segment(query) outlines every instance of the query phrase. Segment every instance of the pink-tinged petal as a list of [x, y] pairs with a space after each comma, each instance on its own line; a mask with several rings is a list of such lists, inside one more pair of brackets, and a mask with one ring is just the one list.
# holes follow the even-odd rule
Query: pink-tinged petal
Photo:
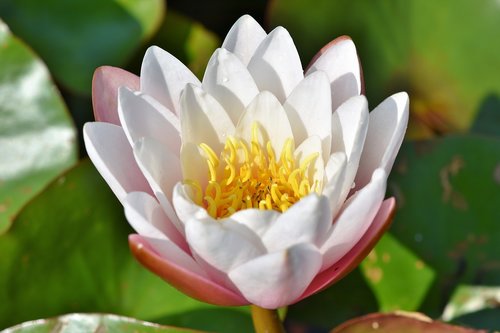
[[222, 47], [238, 56], [244, 65], [247, 65], [254, 54], [257, 48], [267, 35], [261, 26], [249, 15], [242, 15], [234, 24], [229, 31], [224, 40]]
[[179, 156], [181, 143], [180, 134], [180, 123], [178, 118], [170, 111], [151, 97], [146, 95], [134, 92], [125, 87], [119, 88], [119, 98], [118, 107], [120, 120], [126, 134], [132, 146], [137, 141], [144, 137], [149, 137], [162, 144], [171, 152]]
[[208, 64], [204, 75], [202, 84], [204, 90], [211, 94], [225, 109], [234, 124], [237, 124], [238, 120], [247, 106], [255, 97], [260, 92], [247, 68], [238, 57], [225, 49], [222, 48], [215, 51]]
[[293, 246], [285, 250], [276, 252], [261, 256], [242, 265], [229, 272], [229, 277], [240, 291], [251, 303], [264, 308], [275, 309], [289, 304], [302, 294], [319, 270], [321, 265], [321, 255], [314, 245], [302, 243]]
[[321, 139], [322, 149], [322, 157], [325, 162], [330, 154], [331, 142], [331, 134], [332, 130], [331, 125], [331, 102], [330, 87], [328, 79], [325, 73], [318, 71], [308, 76], [298, 84], [288, 97], [283, 106], [286, 112], [291, 125], [295, 142], [298, 145], [312, 135], [317, 135]]
[[348, 36], [342, 36], [335, 39], [320, 50], [318, 54], [313, 59], [307, 69], [306, 76], [316, 71], [320, 70], [327, 73], [331, 82], [332, 108], [333, 111], [344, 102], [351, 97], [360, 95], [362, 91], [362, 81], [361, 68], [354, 43]]
[[263, 237], [262, 240], [269, 252], [280, 251], [300, 243], [306, 243], [313, 244], [319, 247], [325, 240], [332, 222], [332, 217], [328, 199], [326, 196], [320, 196], [315, 193], [312, 193], [293, 205], [285, 212], [272, 224]]
[[181, 98], [181, 106], [182, 108], [180, 116], [182, 144], [190, 142], [197, 144], [205, 143], [212, 148], [216, 153], [223, 149], [226, 139], [228, 135], [233, 135], [235, 127], [231, 119], [225, 110], [215, 98], [201, 88], [190, 84], [188, 84], [182, 93]]
[[383, 200], [386, 189], [386, 182], [387, 176], [383, 169], [377, 169], [373, 174], [371, 181], [363, 188], [354, 194], [347, 200], [335, 221], [333, 223], [331, 230], [325, 242], [320, 248], [323, 258], [322, 270], [325, 270], [346, 254], [359, 240], [369, 227], [377, 213]]
[[367, 256], [391, 224], [393, 218], [396, 210], [396, 203], [394, 198], [389, 198], [383, 202], [374, 220], [368, 229], [354, 247], [338, 261], [327, 269], [317, 275], [302, 295], [292, 303], [295, 303], [320, 291], [335, 283], [344, 277], [360, 264], [363, 259]]
[[84, 141], [87, 152], [89, 156], [96, 168], [122, 204], [127, 193], [137, 191], [152, 194], [152, 191], [136, 162], [130, 145], [122, 128], [116, 125], [104, 122], [85, 123], [83, 130]]
[[161, 103], [170, 110], [174, 112], [179, 116], [180, 112], [180, 95], [188, 83], [200, 86], [201, 84], [194, 74], [183, 64], [171, 54], [156, 46], [150, 46], [146, 52], [143, 61], [141, 69], [140, 86], [141, 91], [151, 96]]
[[191, 297], [201, 301], [220, 306], [240, 306], [250, 304], [243, 297], [203, 276], [186, 268], [176, 263], [161, 258], [152, 248], [140, 235], [134, 234], [129, 236], [129, 246], [133, 254], [138, 261], [149, 270], [163, 279], [180, 291]]
[[136, 91], [139, 90], [140, 84], [140, 80], [138, 76], [119, 68], [108, 66], [102, 66], [95, 70], [92, 82], [92, 99], [95, 121], [114, 123], [112, 124], [120, 125], [117, 106], [117, 96], [119, 87], [124, 86]]
[[161, 143], [147, 137], [141, 139], [134, 144], [133, 151], [138, 165], [168, 217], [183, 235], [184, 229], [183, 225], [179, 220], [172, 206], [172, 195], [174, 186], [182, 180], [181, 167], [179, 157], [164, 147]]
[[251, 142], [253, 127], [256, 122], [259, 126], [259, 134], [263, 137], [260, 143], [265, 145], [269, 140], [276, 156], [280, 156], [282, 150], [286, 140], [293, 137], [292, 130], [285, 111], [281, 104], [273, 94], [268, 91], [263, 91], [256, 96], [240, 119], [235, 130], [235, 134], [248, 142]]
[[369, 123], [368, 103], [365, 96], [356, 96], [351, 98], [341, 105], [332, 115], [332, 152], [345, 152], [347, 160], [345, 175], [341, 193], [341, 201], [345, 200], [351, 189], [357, 172], [367, 134]]
[[[158, 242], [164, 241], [166, 243], [174, 243], [166, 245], [170, 247], [174, 246], [180, 248], [183, 252], [189, 253], [189, 248], [184, 238], [169, 219], [158, 202], [151, 196], [143, 192], [132, 192], [127, 195], [124, 203], [125, 215], [129, 223], [137, 233], [144, 237], [148, 237], [158, 239]], [[151, 244], [159, 254], [168, 259], [169, 254], [159, 250], [155, 245], [157, 242]], [[174, 249], [172, 255], [182, 255], [177, 253], [180, 249]], [[194, 261], [190, 256], [190, 260]]]
[[389, 174], [397, 154], [404, 138], [408, 122], [409, 112], [409, 98], [406, 92], [400, 92], [389, 97], [385, 100], [370, 113], [369, 125], [365, 143], [360, 161], [360, 166], [355, 180], [356, 188], [362, 188], [369, 180], [373, 171], [378, 168], [382, 168]]
[[282, 104], [284, 103], [287, 97], [297, 85], [304, 77], [302, 67], [298, 53], [292, 39], [287, 30], [282, 27], [277, 27], [265, 38], [255, 52], [248, 65], [248, 70], [252, 75], [260, 91], [267, 90], [274, 94]]

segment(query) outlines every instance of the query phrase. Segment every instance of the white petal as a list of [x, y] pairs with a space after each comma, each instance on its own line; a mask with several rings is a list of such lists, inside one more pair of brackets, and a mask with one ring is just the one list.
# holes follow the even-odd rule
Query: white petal
[[207, 66], [203, 80], [203, 88], [215, 98], [217, 99], [227, 112], [234, 124], [236, 124], [241, 115], [247, 106], [259, 92], [259, 91], [252, 77], [245, 66], [237, 56], [223, 48], [217, 50], [212, 56]]
[[203, 189], [207, 184], [209, 171], [207, 161], [205, 154], [201, 148], [197, 145], [193, 143], [189, 142], [182, 145], [181, 150], [181, 157], [180, 155], [183, 179], [197, 182]]
[[360, 157], [362, 153], [368, 127], [369, 120], [367, 100], [363, 95], [351, 98], [340, 106], [332, 115], [332, 152], [345, 152], [347, 159], [346, 171], [341, 196], [341, 200], [345, 200], [353, 184], [359, 164]]
[[325, 240], [327, 233], [332, 223], [331, 211], [327, 197], [318, 195], [314, 193], [303, 198], [298, 202], [293, 205], [274, 222], [265, 234], [262, 239], [269, 252], [280, 251], [299, 243], [307, 243], [314, 244], [319, 247]]
[[150, 46], [146, 52], [143, 61], [141, 69], [140, 82], [141, 91], [151, 96], [167, 107], [178, 115], [180, 114], [180, 106], [179, 99], [181, 92], [189, 82], [196, 85], [202, 85], [196, 77], [184, 64], [167, 52], [156, 46]]
[[254, 79], [260, 91], [268, 90], [274, 94], [282, 104], [295, 87], [304, 78], [302, 67], [299, 56], [292, 39], [287, 30], [282, 27], [277, 27], [265, 38], [257, 49], [254, 55], [248, 64], [248, 68]]
[[386, 172], [382, 169], [377, 169], [373, 174], [371, 182], [359, 191], [349, 198], [332, 227], [332, 231], [323, 245], [320, 250], [323, 254], [323, 261], [322, 270], [329, 267], [345, 255], [361, 238], [373, 221], [383, 200], [386, 188]]
[[332, 109], [333, 111], [351, 97], [360, 95], [361, 91], [361, 84], [360, 67], [355, 45], [351, 39], [345, 39], [336, 43], [327, 49], [312, 65], [307, 72], [308, 75], [318, 70], [325, 71], [328, 75], [331, 83]]
[[197, 144], [204, 143], [210, 146], [216, 152], [221, 151], [228, 135], [234, 134], [234, 125], [223, 107], [209, 94], [205, 92], [200, 88], [192, 85], [188, 85], [181, 95], [181, 106], [182, 108], [180, 117], [181, 127], [181, 137], [183, 143], [192, 142]]
[[250, 230], [246, 227], [229, 219], [216, 220], [209, 216], [201, 218], [193, 217], [185, 224], [186, 232], [186, 239], [192, 250], [195, 253], [211, 266], [223, 272], [227, 272], [236, 267], [254, 258], [264, 254], [266, 250], [259, 238]]
[[288, 116], [293, 132], [294, 137], [296, 144], [299, 144], [307, 138], [313, 135], [317, 135], [321, 138], [322, 146], [322, 157], [325, 162], [329, 156], [331, 144], [331, 99], [329, 82], [327, 76], [322, 71], [318, 71], [304, 78], [288, 97], [283, 106]]
[[321, 265], [321, 256], [318, 250], [312, 244], [297, 244], [285, 250], [259, 257], [240, 266], [229, 272], [230, 278], [247, 300], [256, 305], [266, 308], [273, 309], [287, 305], [301, 295], [317, 273]]
[[356, 179], [356, 188], [360, 188], [368, 182], [373, 171], [377, 168], [382, 168], [389, 174], [404, 137], [408, 122], [409, 112], [409, 98], [406, 92], [401, 92], [391, 96], [385, 100], [370, 113], [369, 125], [365, 143], [361, 157], [360, 166]]
[[258, 237], [262, 238], [270, 227], [274, 224], [281, 214], [274, 210], [247, 209], [245, 209], [236, 212], [230, 216], [230, 219], [245, 226], [254, 232]]
[[174, 187], [172, 200], [174, 208], [180, 221], [185, 225], [190, 219], [194, 217], [198, 219], [202, 219], [209, 216], [207, 212], [204, 208], [199, 206], [195, 204], [191, 198], [192, 193], [192, 189], [189, 185], [185, 185], [181, 183], [177, 183]]
[[257, 22], [249, 15], [242, 15], [234, 24], [229, 31], [222, 45], [222, 47], [233, 53], [239, 57], [243, 64], [247, 65], [255, 51], [267, 34]]
[[293, 137], [291, 127], [285, 112], [281, 104], [274, 95], [267, 91], [263, 91], [252, 101], [238, 123], [235, 133], [242, 138], [250, 142], [253, 125], [256, 122], [259, 126], [260, 134], [264, 137], [260, 144], [265, 144], [270, 140], [276, 156], [280, 156], [284, 144], [286, 140]]
[[296, 149], [294, 153], [294, 157], [296, 161], [296, 165], [299, 166], [313, 154], [319, 153], [319, 156], [309, 166], [307, 170], [309, 171], [307, 175], [311, 186], [317, 182], [321, 188], [321, 184], [323, 183], [324, 175], [324, 164], [323, 159], [321, 155], [322, 149], [322, 143], [320, 137], [314, 135], [308, 138], [299, 145]]
[[129, 140], [132, 146], [138, 140], [143, 137], [149, 137], [157, 141], [166, 147], [171, 152], [179, 156], [181, 142], [180, 137], [180, 126], [179, 119], [171, 112], [162, 105], [147, 95], [135, 93], [125, 87], [120, 87], [119, 92], [118, 109], [120, 121]]
[[128, 192], [138, 191], [152, 193], [149, 185], [138, 166], [133, 155], [131, 147], [122, 128], [113, 124], [101, 122], [85, 123], [83, 130], [84, 141], [87, 152], [89, 156], [96, 168], [108, 184], [118, 199], [122, 202]]
[[149, 195], [143, 192], [132, 192], [127, 195], [124, 204], [125, 214], [127, 219], [136, 232], [142, 236], [156, 238], [168, 242], [172, 242], [185, 251], [188, 249], [187, 244], [182, 236], [170, 221], [157, 201]]
[[172, 194], [175, 184], [182, 180], [182, 176], [180, 162], [179, 158], [174, 154], [170, 152], [160, 143], [148, 138], [143, 138], [134, 144], [134, 154], [137, 162], [142, 172], [143, 173], [168, 217], [181, 233], [183, 233], [183, 227], [178, 218], [172, 206]]
[[344, 198], [342, 197], [343, 183], [345, 177], [345, 173], [347, 161], [346, 156], [343, 152], [338, 152], [331, 155], [329, 159], [325, 168], [325, 184], [323, 189], [322, 194], [328, 197], [333, 217], [335, 217], [342, 204], [343, 204]]

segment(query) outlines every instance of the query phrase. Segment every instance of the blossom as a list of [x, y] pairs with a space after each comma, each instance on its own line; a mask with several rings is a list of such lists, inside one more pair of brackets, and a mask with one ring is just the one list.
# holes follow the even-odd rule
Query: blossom
[[330, 285], [352, 270], [372, 248], [391, 220], [395, 204], [394, 199], [384, 200], [387, 177], [403, 139], [408, 119], [408, 97], [406, 93], [398, 93], [388, 98], [370, 112], [363, 92], [361, 71], [354, 43], [347, 37], [337, 38], [321, 50], [304, 72], [296, 49], [288, 32], [280, 26], [267, 34], [252, 17], [245, 15], [234, 24], [220, 48], [212, 55], [201, 83], [178, 59], [158, 47], [150, 47], [146, 52], [139, 77], [117, 68], [101, 67], [95, 73], [93, 84], [93, 103], [97, 122], [87, 123], [84, 128], [85, 143], [89, 156], [124, 207], [126, 218], [137, 233], [128, 238], [133, 253], [142, 264], [180, 290], [197, 299], [219, 305], [255, 304], [265, 308], [275, 308], [294, 303]]

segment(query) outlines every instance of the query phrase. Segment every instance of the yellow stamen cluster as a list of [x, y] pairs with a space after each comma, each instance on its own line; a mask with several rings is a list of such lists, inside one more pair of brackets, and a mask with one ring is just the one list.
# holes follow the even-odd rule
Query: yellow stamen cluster
[[295, 147], [293, 139], [289, 138], [285, 143], [279, 158], [277, 160], [270, 141], [263, 145], [259, 142], [259, 132], [258, 125], [254, 124], [252, 128], [252, 136], [250, 144], [241, 139], [230, 137], [226, 140], [225, 146], [219, 157], [208, 145], [201, 143], [200, 147], [206, 155], [209, 174], [207, 187], [203, 190], [198, 182], [191, 180], [185, 180], [185, 183], [191, 185], [193, 189], [193, 200], [199, 205], [205, 207], [210, 215], [215, 218], [224, 218], [242, 209], [253, 208], [275, 210], [283, 212], [296, 202], [313, 191], [321, 192], [321, 182], [311, 180], [310, 174], [319, 153], [309, 154], [298, 166], [294, 156]]

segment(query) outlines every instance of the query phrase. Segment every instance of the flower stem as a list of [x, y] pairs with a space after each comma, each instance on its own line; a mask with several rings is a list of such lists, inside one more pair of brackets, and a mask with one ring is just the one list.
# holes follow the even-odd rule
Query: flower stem
[[270, 310], [266, 309], [253, 305], [252, 304], [251, 309], [254, 328], [256, 333], [285, 333], [284, 328], [276, 310]]

